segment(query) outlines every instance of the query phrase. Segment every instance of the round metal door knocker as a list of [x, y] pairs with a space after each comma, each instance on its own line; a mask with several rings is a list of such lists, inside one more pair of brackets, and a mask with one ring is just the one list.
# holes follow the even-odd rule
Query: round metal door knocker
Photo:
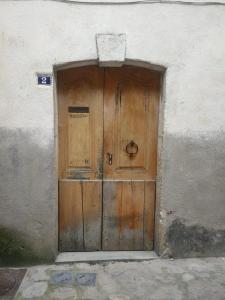
[[134, 141], [130, 141], [127, 145], [126, 147], [126, 151], [130, 158], [131, 158], [135, 157], [138, 152], [138, 146]]

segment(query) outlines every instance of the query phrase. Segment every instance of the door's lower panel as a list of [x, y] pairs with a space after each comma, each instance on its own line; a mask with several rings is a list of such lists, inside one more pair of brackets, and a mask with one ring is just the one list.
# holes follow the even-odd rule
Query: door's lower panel
[[102, 180], [86, 181], [80, 181], [60, 180], [59, 183], [59, 235], [59, 251], [95, 251], [101, 249], [101, 239], [102, 217]]
[[151, 181], [103, 181], [103, 235], [102, 240], [103, 250], [152, 250], [153, 246], [154, 211], [155, 197], [155, 182]]

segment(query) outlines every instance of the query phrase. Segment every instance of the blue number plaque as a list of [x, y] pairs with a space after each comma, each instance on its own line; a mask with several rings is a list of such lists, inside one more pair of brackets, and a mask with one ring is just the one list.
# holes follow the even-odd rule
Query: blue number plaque
[[41, 74], [39, 74], [37, 75], [38, 79], [38, 85], [45, 85], [50, 86], [52, 82], [52, 78], [51, 75]]

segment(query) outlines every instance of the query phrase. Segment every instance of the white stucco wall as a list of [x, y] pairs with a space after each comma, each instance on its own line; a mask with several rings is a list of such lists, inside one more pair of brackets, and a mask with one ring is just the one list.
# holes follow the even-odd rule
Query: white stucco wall
[[[87, 4], [68, 3], [71, 1], [0, 1], [0, 127], [2, 132], [0, 157], [1, 165], [1, 177], [0, 222], [2, 226], [19, 230], [32, 245], [33, 249], [41, 255], [45, 251], [53, 253], [57, 250], [57, 183], [54, 130], [55, 126], [54, 109], [55, 111], [54, 87], [39, 87], [36, 82], [36, 73], [46, 72], [53, 73], [53, 66], [80, 61], [95, 61], [97, 57], [95, 34], [100, 33], [125, 33], [127, 38], [126, 57], [127, 61], [139, 61], [166, 68], [164, 83], [163, 142], [161, 152], [158, 201], [162, 231], [160, 240], [171, 239], [168, 243], [169, 247], [175, 247], [172, 236], [178, 234], [175, 224], [171, 232], [169, 228], [174, 220], [194, 231], [205, 230], [209, 241], [219, 231], [223, 240], [225, 235], [225, 192], [224, 188], [225, 176], [225, 155], [224, 151], [225, 131], [225, 5], [187, 5], [171, 3], [147, 3], [115, 5]], [[212, 244], [208, 254], [213, 255], [213, 248], [217, 247], [221, 250], [222, 240], [216, 242]], [[197, 255], [191, 250], [186, 253], [177, 253], [173, 251], [175, 255]], [[166, 247], [163, 241], [162, 251]], [[203, 240], [202, 247], [206, 247]]]

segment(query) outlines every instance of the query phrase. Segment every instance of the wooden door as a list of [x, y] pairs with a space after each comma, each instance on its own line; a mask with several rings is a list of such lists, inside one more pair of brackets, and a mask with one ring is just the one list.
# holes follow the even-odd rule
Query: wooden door
[[152, 249], [153, 245], [153, 236], [156, 170], [157, 154], [157, 135], [158, 113], [159, 89], [159, 77], [158, 73], [143, 69], [128, 67], [122, 68], [106, 69], [105, 74], [104, 121], [104, 164], [103, 203], [103, 250], [137, 250]]
[[61, 251], [121, 250], [150, 250], [153, 246], [154, 211], [157, 150], [157, 129], [158, 119], [159, 85], [160, 80], [159, 73], [140, 68], [130, 67], [101, 69], [95, 66], [80, 68], [58, 72], [59, 125], [59, 246]]

